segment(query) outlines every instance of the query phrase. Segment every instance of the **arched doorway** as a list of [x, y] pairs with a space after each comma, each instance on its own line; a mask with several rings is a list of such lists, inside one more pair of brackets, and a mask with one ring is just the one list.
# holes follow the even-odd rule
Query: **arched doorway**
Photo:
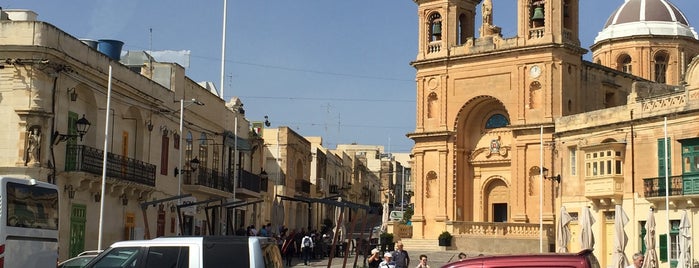
[[507, 222], [509, 213], [508, 209], [509, 197], [509, 189], [505, 181], [498, 177], [490, 180], [486, 185], [483, 192], [484, 198], [484, 206], [483, 210], [485, 214], [484, 219], [485, 221], [494, 222]]

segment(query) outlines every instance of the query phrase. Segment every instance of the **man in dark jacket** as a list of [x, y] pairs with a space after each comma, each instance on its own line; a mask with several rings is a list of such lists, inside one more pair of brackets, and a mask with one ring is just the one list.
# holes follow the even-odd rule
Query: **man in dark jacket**
[[407, 251], [403, 250], [403, 246], [402, 242], [398, 241], [395, 245], [396, 249], [393, 253], [393, 260], [395, 263], [395, 267], [398, 268], [408, 268], [409, 266], [410, 259]]

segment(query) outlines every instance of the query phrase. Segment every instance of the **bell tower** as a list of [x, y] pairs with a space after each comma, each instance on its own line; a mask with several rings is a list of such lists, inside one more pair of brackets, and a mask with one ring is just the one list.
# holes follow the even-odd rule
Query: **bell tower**
[[579, 36], [579, 0], [518, 0], [518, 36], [523, 39], [525, 45], [549, 43], [568, 44], [580, 45]]
[[418, 4], [419, 22], [419, 43], [417, 60], [424, 59], [427, 54], [446, 56], [448, 48], [463, 45], [470, 39], [475, 38], [476, 12], [476, 6], [483, 0], [413, 0]]

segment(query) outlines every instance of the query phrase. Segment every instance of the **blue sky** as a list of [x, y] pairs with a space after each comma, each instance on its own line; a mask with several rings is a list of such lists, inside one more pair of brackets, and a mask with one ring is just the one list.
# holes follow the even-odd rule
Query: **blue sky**
[[[267, 114], [273, 126], [289, 126], [304, 136], [322, 136], [326, 147], [333, 148], [339, 143], [353, 143], [381, 145], [392, 152], [408, 152], [414, 143], [404, 136], [415, 129], [415, 71], [409, 64], [417, 54], [417, 5], [411, 0], [354, 0], [350, 1], [328, 0], [266, 0], [242, 1], [230, 0], [228, 6], [225, 100], [237, 95], [244, 102], [247, 116], [251, 121], [260, 120]], [[212, 81], [218, 86], [220, 79], [221, 36], [223, 0], [188, 1], [180, 0], [68, 0], [58, 1], [36, 0], [6, 0], [0, 2], [3, 9], [31, 9], [39, 14], [39, 19], [55, 25], [75, 37], [97, 39], [118, 39], [125, 42], [124, 50], [148, 50], [151, 45], [148, 29], [152, 29], [152, 50], [191, 50], [191, 60], [187, 75], [195, 81]], [[581, 40], [583, 47], [588, 48], [610, 15], [624, 0], [581, 0]], [[504, 37], [515, 36], [516, 0], [494, 0], [494, 23], [503, 28]], [[699, 25], [699, 0], [673, 0], [694, 26]]]

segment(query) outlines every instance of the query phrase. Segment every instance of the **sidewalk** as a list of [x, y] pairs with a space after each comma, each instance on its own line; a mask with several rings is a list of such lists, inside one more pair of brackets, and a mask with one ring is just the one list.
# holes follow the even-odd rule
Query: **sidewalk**
[[[408, 251], [411, 261], [409, 267], [415, 267], [418, 263], [419, 255], [424, 254], [428, 256], [428, 265], [432, 268], [438, 268], [443, 265], [457, 260], [458, 251], [445, 251], [423, 252], [416, 252]], [[321, 259], [311, 260], [308, 266], [304, 265], [302, 259], [296, 258], [292, 260], [292, 267], [327, 267], [328, 261], [328, 257]], [[333, 258], [331, 267], [336, 268], [344, 267], [343, 266], [344, 258]], [[353, 267], [355, 255], [351, 253], [347, 260], [347, 263], [345, 267]], [[364, 256], [360, 256], [357, 260], [357, 267], [363, 267]], [[470, 256], [477, 255], [473, 253], [466, 253]]]

